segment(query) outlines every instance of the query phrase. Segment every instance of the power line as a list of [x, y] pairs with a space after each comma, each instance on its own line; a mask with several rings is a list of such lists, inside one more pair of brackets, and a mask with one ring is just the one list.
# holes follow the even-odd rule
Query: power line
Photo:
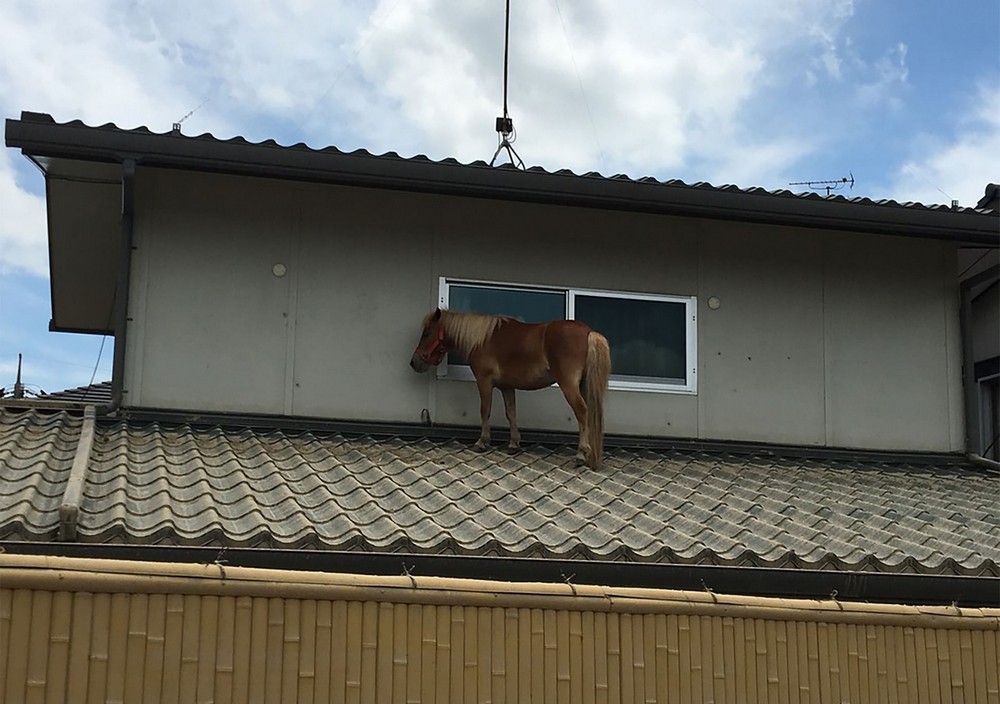
[[605, 154], [601, 143], [598, 134], [582, 79], [572, 47], [558, 0], [554, 0], [554, 4], [559, 18], [562, 31], [567, 46], [577, 79], [578, 84], [598, 151], [602, 171], [606, 172], [608, 167], [606, 161]]
[[312, 107], [299, 122], [296, 126], [296, 131], [301, 131], [303, 126], [317, 109], [325, 100], [332, 90], [346, 73], [357, 61], [360, 54], [368, 45], [372, 39], [391, 16], [399, 4], [401, 0], [396, 0], [387, 13], [380, 19], [343, 67], [319, 98], [315, 102]]

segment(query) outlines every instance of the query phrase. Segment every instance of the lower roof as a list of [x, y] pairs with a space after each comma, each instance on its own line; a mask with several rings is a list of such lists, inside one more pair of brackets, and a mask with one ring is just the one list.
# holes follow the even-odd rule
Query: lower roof
[[[78, 411], [0, 408], [0, 540], [41, 544], [58, 540], [68, 504], [74, 503], [75, 542], [86, 545], [119, 544], [153, 550], [157, 546], [333, 551], [357, 555], [395, 554], [562, 560], [588, 567], [632, 563], [1000, 578], [1000, 474], [952, 456], [835, 455], [818, 457], [740, 447], [610, 448], [601, 472], [575, 466], [572, 445], [532, 444], [513, 456], [498, 448], [480, 455], [458, 440], [311, 431], [83, 418]], [[88, 422], [93, 426], [92, 446], [79, 452]], [[80, 500], [68, 501], [73, 483]]]

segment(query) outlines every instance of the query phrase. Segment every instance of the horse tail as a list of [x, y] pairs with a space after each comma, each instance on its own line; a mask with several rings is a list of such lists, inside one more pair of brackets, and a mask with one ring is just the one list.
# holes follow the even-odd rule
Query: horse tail
[[604, 421], [604, 398], [607, 390], [611, 367], [610, 351], [607, 339], [597, 331], [591, 331], [588, 336], [588, 343], [585, 372], [583, 382], [583, 393], [587, 408], [587, 441], [591, 448], [590, 467], [599, 470], [603, 451]]

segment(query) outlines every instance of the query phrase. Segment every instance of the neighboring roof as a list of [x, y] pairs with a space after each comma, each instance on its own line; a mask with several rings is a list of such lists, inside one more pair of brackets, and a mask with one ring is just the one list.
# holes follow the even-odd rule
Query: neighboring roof
[[985, 188], [984, 195], [977, 204], [977, 209], [987, 209], [996, 210], [1000, 209], [1000, 185], [993, 183], [989, 183]]
[[[19, 148], [49, 173], [60, 174], [60, 160], [121, 164], [124, 159], [134, 159], [140, 165], [323, 182], [357, 186], [700, 217], [967, 241], [998, 246], [997, 211], [872, 199], [725, 186], [648, 178], [635, 179], [622, 175], [607, 177], [597, 173], [579, 175], [567, 170], [495, 168], [481, 161], [465, 165], [453, 159], [434, 161], [424, 156], [405, 158], [393, 153], [374, 155], [362, 149], [347, 153], [332, 147], [313, 149], [302, 143], [287, 147], [270, 140], [254, 144], [239, 136], [224, 141], [209, 134], [190, 137], [177, 132], [155, 133], [144, 127], [127, 130], [110, 123], [95, 128], [78, 121], [57, 124], [49, 114], [22, 111], [21, 120], [6, 120], [6, 146]], [[94, 173], [95, 179], [106, 179], [110, 174], [105, 168]], [[73, 173], [73, 178], [84, 178], [85, 174]]]
[[[610, 449], [602, 471], [576, 467], [570, 446], [532, 445], [512, 456], [499, 449], [480, 455], [458, 441], [269, 430], [97, 420], [76, 523], [79, 542], [177, 546], [191, 545], [560, 559], [605, 563], [634, 562], [1000, 577], [1000, 474], [951, 456], [844, 455], [814, 458], [749, 449]], [[0, 409], [0, 540], [54, 541], [84, 420], [72, 412]]]
[[99, 405], [110, 404], [112, 396], [112, 381], [105, 381], [88, 385], [45, 394], [39, 397], [40, 400], [49, 400], [64, 401]]

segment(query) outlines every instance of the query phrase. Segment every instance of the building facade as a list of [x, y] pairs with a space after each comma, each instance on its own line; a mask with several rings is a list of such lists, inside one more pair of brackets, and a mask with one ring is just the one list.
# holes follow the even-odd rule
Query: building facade
[[[6, 700], [62, 698], [76, 682], [96, 701], [432, 701], [999, 701], [1000, 466], [985, 458], [989, 407], [982, 404], [982, 361], [990, 359], [990, 266], [961, 277], [969, 248], [996, 254], [1000, 216], [990, 207], [956, 208], [443, 162], [85, 125], [28, 112], [7, 123], [7, 140], [46, 173], [54, 329], [115, 336], [115, 362], [109, 402], [75, 394], [0, 407], [0, 669]], [[576, 317], [606, 332], [613, 348], [604, 469], [575, 466], [570, 411], [553, 389], [520, 395], [523, 452], [471, 451], [478, 424], [475, 388], [460, 358], [423, 377], [407, 368], [422, 316], [437, 306], [535, 318]]]

